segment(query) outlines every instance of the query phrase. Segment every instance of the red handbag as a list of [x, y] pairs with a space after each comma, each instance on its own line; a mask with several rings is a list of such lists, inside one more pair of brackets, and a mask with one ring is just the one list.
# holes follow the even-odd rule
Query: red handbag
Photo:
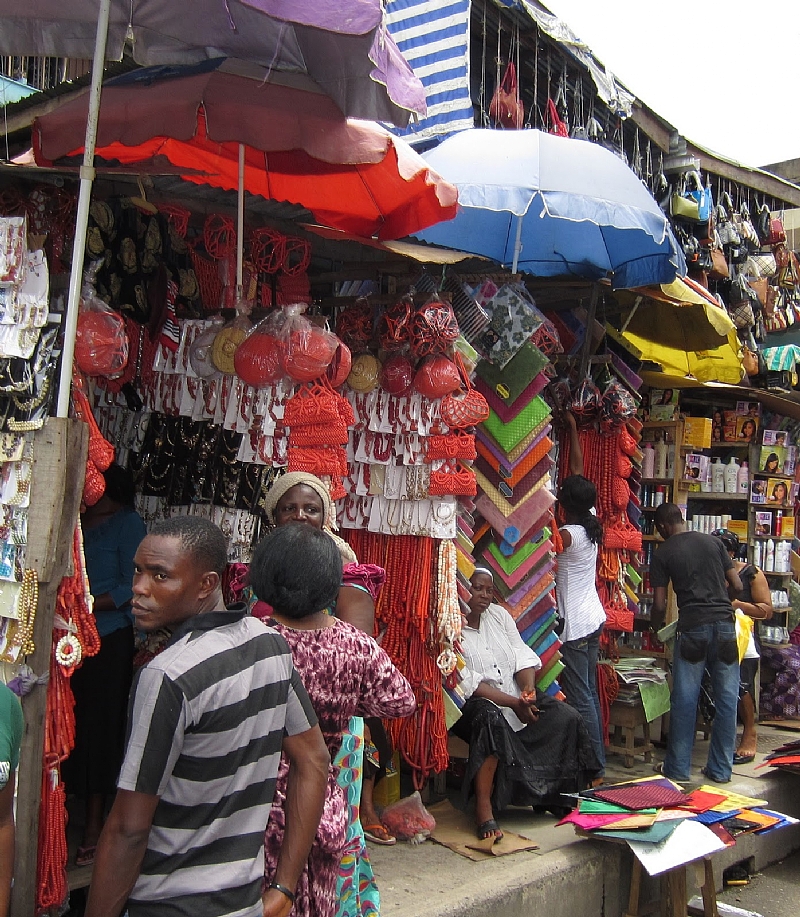
[[515, 63], [509, 62], [499, 85], [494, 92], [489, 108], [489, 115], [496, 125], [508, 129], [522, 129], [524, 122], [524, 106], [520, 98]]
[[448, 427], [457, 429], [474, 426], [484, 421], [489, 417], [490, 411], [486, 398], [472, 386], [460, 353], [456, 351], [454, 355], [454, 362], [457, 368], [464, 387], [462, 391], [446, 395], [442, 400], [440, 408], [440, 415], [443, 421]]
[[438, 469], [431, 471], [428, 493], [432, 496], [454, 495], [473, 496], [477, 495], [477, 482], [474, 473], [457, 461], [453, 462], [443, 465]]
[[458, 323], [451, 305], [435, 298], [415, 312], [411, 319], [409, 330], [409, 336], [412, 350], [417, 357], [423, 357], [438, 353], [443, 353], [454, 343], [459, 333]]
[[786, 242], [786, 235], [781, 218], [771, 218], [769, 222], [769, 229], [767, 237], [763, 243], [767, 245], [775, 245]]
[[433, 434], [425, 439], [425, 462], [430, 463], [437, 460], [462, 459], [473, 460], [477, 458], [477, 453], [474, 435], [461, 431], [457, 431], [446, 434]]

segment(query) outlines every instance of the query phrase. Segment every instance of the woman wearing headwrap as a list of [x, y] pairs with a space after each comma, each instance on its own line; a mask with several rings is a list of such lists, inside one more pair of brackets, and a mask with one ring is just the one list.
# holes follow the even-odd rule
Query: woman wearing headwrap
[[[381, 844], [394, 844], [395, 840], [382, 826], [373, 805], [372, 792], [376, 780], [383, 772], [372, 765], [362, 766], [364, 755], [364, 719], [354, 716], [343, 735], [341, 748], [334, 763], [339, 771], [338, 782], [346, 792], [349, 808], [347, 851], [341, 861], [337, 894], [339, 905], [336, 917], [376, 917], [379, 913], [379, 897], [364, 839], [365, 831], [371, 840]], [[335, 513], [328, 489], [323, 481], [307, 472], [289, 472], [277, 479], [266, 495], [264, 506], [268, 520], [276, 527], [293, 522], [306, 523], [327, 533], [338, 547], [343, 563], [342, 584], [329, 612], [372, 636], [374, 623], [374, 603], [385, 580], [385, 571], [379, 566], [359, 563], [351, 547], [333, 531]], [[381, 719], [368, 719], [371, 739], [379, 748], [380, 763], [383, 767], [392, 754]], [[256, 602], [252, 614], [266, 621], [273, 611], [265, 602]]]
[[472, 789], [476, 798], [475, 809], [478, 838], [503, 837], [494, 814], [512, 804], [548, 808], [563, 815], [559, 793], [583, 790], [597, 773], [599, 763], [593, 751], [591, 740], [580, 714], [574, 708], [537, 691], [535, 681], [541, 662], [537, 654], [524, 643], [509, 612], [493, 602], [494, 588], [492, 571], [478, 566], [470, 581], [471, 595], [467, 605], [460, 646], [465, 665], [460, 686], [467, 700], [452, 731], [469, 744], [469, 758], [463, 786], [466, 796]]

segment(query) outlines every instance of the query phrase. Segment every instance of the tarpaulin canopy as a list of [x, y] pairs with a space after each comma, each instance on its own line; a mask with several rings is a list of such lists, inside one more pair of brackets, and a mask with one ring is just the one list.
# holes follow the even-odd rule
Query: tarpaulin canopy
[[[99, 114], [96, 157], [126, 165], [163, 160], [183, 172], [185, 180], [229, 190], [239, 189], [239, 144], [244, 144], [243, 189], [262, 197], [301, 205], [309, 209], [320, 223], [365, 236], [395, 240], [455, 214], [456, 189], [441, 179], [407, 143], [375, 123], [344, 118], [330, 99], [318, 94], [261, 82], [227, 70], [218, 63], [189, 68], [150, 68], [110, 81], [104, 88]], [[33, 137], [37, 164], [46, 165], [81, 152], [82, 129], [87, 117], [88, 94], [67, 100], [34, 122]]]
[[[304, 78], [331, 97], [346, 116], [388, 121], [404, 127], [412, 113], [425, 114], [425, 91], [386, 29], [381, 0], [332, 0], [322, 3], [317, 0], [110, 0], [105, 58], [121, 60], [127, 43], [136, 62], [142, 65], [191, 64], [210, 58], [233, 57], [260, 65], [264, 80], [279, 72]], [[0, 0], [0, 54], [65, 57], [75, 59], [93, 59], [101, 0]]]

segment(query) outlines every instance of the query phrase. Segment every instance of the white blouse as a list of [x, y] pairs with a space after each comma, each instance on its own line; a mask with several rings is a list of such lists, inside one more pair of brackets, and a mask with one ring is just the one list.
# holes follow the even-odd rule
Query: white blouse
[[[466, 664], [461, 672], [462, 680], [460, 687], [468, 699], [480, 684], [484, 682], [514, 697], [521, 697], [521, 690], [513, 677], [518, 671], [530, 668], [541, 669], [541, 661], [537, 654], [523, 641], [510, 614], [499, 605], [492, 603], [481, 615], [478, 629], [473, 628], [466, 624], [462, 624], [461, 652]], [[502, 707], [501, 711], [511, 727], [516, 731], [523, 729], [525, 725], [510, 708]]]
[[570, 533], [573, 542], [558, 557], [556, 582], [559, 613], [565, 624], [561, 639], [565, 643], [583, 638], [597, 631], [606, 619], [605, 611], [597, 593], [596, 584], [596, 573], [598, 546], [590, 540], [583, 526], [578, 524], [570, 524], [561, 527]]

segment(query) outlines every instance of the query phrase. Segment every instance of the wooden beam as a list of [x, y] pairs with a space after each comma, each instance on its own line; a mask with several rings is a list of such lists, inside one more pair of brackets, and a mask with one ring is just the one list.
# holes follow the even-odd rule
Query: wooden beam
[[[28, 516], [28, 542], [25, 564], [36, 571], [40, 581], [39, 596], [33, 634], [36, 650], [25, 659], [37, 676], [49, 672], [54, 614], [58, 589], [62, 578], [71, 567], [73, 534], [77, 520], [83, 487], [88, 446], [88, 426], [81, 421], [49, 418], [35, 437], [30, 506]], [[11, 913], [22, 916], [35, 914], [39, 817], [47, 692], [45, 686], [39, 686], [22, 699], [25, 727], [21, 748], [18, 783], [14, 885], [12, 890]]]

